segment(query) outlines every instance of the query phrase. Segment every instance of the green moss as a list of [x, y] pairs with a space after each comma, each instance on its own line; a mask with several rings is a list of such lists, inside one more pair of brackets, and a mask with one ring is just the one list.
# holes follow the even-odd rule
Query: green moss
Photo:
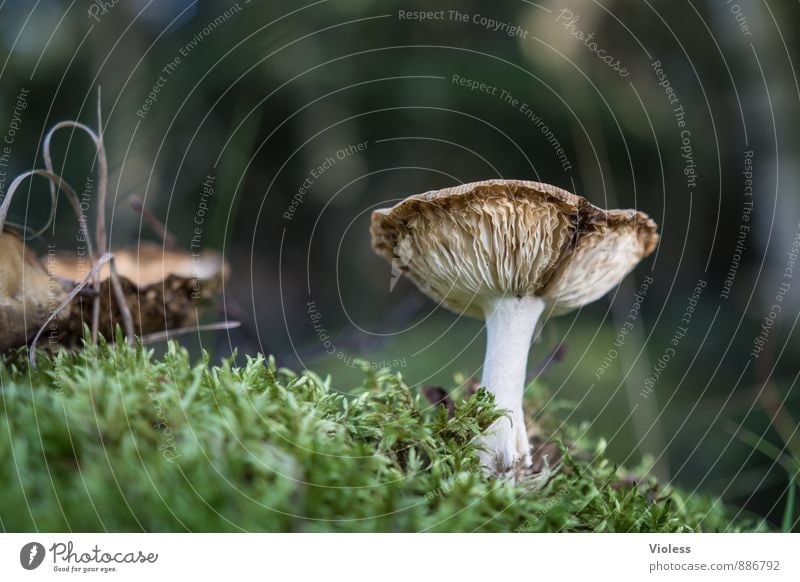
[[660, 489], [652, 480], [634, 485], [603, 456], [603, 446], [569, 432], [559, 436], [573, 444], [556, 469], [514, 483], [482, 476], [474, 452], [474, 438], [497, 417], [491, 395], [483, 391], [468, 399], [460, 398], [451, 418], [442, 406], [434, 407], [404, 384], [399, 374], [366, 371], [362, 386], [343, 394], [327, 379], [277, 368], [263, 357], [249, 358], [245, 366], [192, 364], [186, 351], [171, 343], [165, 356], [158, 361], [149, 350], [102, 345], [79, 352], [40, 358], [37, 370], [30, 370], [21, 357], [0, 363], [0, 462], [5, 469], [0, 484], [0, 529], [7, 531], [525, 531], [715, 531], [760, 528], [755, 522], [731, 523], [729, 510], [711, 498]]

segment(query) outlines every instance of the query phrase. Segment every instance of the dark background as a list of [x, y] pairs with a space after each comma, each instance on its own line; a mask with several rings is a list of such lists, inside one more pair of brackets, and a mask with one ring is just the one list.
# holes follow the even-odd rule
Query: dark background
[[[129, 205], [128, 196], [138, 194], [188, 249], [196, 225], [202, 181], [215, 175], [214, 194], [201, 226], [203, 246], [223, 250], [233, 269], [221, 307], [207, 319], [241, 319], [240, 331], [202, 335], [202, 345], [217, 357], [261, 351], [275, 354], [280, 364], [332, 375], [340, 390], [357, 385], [363, 374], [351, 359], [394, 360], [409, 383], [449, 385], [480, 374], [484, 338], [481, 323], [438, 308], [403, 279], [390, 291], [390, 267], [370, 251], [369, 212], [413, 193], [491, 177], [537, 179], [575, 191], [599, 206], [641, 209], [660, 223], [660, 248], [606, 298], [575, 313], [547, 322], [532, 352], [532, 369], [563, 341], [567, 354], [539, 377], [556, 397], [575, 403], [568, 422], [586, 422], [593, 434], [606, 437], [613, 458], [628, 465], [649, 454], [659, 475], [689, 489], [719, 494], [730, 503], [778, 520], [798, 451], [796, 386], [800, 348], [795, 330], [800, 304], [800, 274], [796, 274], [759, 359], [748, 355], [783, 278], [800, 219], [798, 152], [798, 3], [764, 1], [604, 2], [369, 2], [365, 1], [251, 2], [124, 1], [108, 3], [0, 1], [0, 134], [5, 135], [19, 90], [29, 89], [28, 106], [13, 141], [8, 176], [42, 165], [40, 143], [47, 127], [62, 119], [78, 119], [96, 128], [96, 95], [99, 85], [109, 163], [111, 246], [120, 247], [155, 238]], [[93, 150], [85, 136], [65, 131], [55, 139], [55, 157], [67, 180], [80, 189], [92, 172]], [[743, 252], [728, 299], [720, 296], [734, 258], [745, 197], [744, 151], [753, 151], [753, 209]], [[671, 342], [698, 280], [707, 282], [689, 327], [648, 398], [641, 396], [644, 383]], [[697, 177], [693, 189], [687, 183], [680, 130], [651, 63], [659, 60], [683, 108]], [[39, 225], [47, 218], [46, 185], [37, 181], [30, 188], [30, 204], [14, 202], [12, 220]], [[55, 232], [32, 244], [42, 253], [48, 241], [69, 249], [77, 227], [64, 201], [60, 202]], [[645, 275], [654, 277], [634, 327], [621, 347], [613, 344]], [[565, 150], [567, 169], [541, 128], [498, 95], [503, 89], [530, 106]], [[458, 10], [469, 19], [419, 22], [399, 18], [399, 10]], [[306, 177], [329, 157], [337, 161], [309, 187], [290, 220], [284, 216]], [[602, 62], [572, 31], [587, 34], [629, 72], [624, 77]], [[522, 32], [514, 38], [474, 22], [476, 14], [518, 26]], [[453, 84], [453, 74], [498, 87], [494, 96]], [[138, 115], [160, 74], [166, 79], [148, 113]], [[314, 301], [324, 332], [314, 331], [307, 302]], [[365, 150], [336, 159], [337, 151], [365, 141]], [[598, 380], [597, 370], [616, 348], [614, 360]], [[176, 57], [182, 60], [169, 75], [161, 70]], [[579, 17], [567, 28], [564, 8]], [[190, 335], [182, 341], [198, 350], [198, 340]]]

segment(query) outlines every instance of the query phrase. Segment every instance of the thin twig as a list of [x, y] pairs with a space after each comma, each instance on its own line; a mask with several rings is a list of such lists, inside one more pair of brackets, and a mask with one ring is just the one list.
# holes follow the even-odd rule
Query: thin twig
[[[99, 134], [95, 133], [91, 128], [77, 121], [70, 120], [57, 123], [46, 134], [43, 145], [43, 156], [47, 170], [53, 173], [53, 166], [50, 145], [54, 133], [60, 129], [67, 128], [79, 129], [85, 132], [92, 140], [95, 145], [97, 160], [97, 178], [98, 182], [97, 191], [97, 212], [96, 241], [99, 252], [107, 252], [105, 216], [107, 183], [107, 174], [108, 170], [106, 153], [102, 137], [102, 121], [100, 113], [101, 104], [100, 99], [100, 91], [98, 87], [98, 103], [97, 107], [98, 113]], [[100, 281], [99, 274], [92, 285], [99, 294], [93, 302], [91, 331], [92, 335], [92, 341], [96, 343], [98, 335], [100, 314], [100, 299], [99, 295]], [[55, 191], [55, 186], [51, 184], [51, 192]]]
[[108, 171], [107, 158], [104, 143], [104, 136], [102, 123], [101, 106], [101, 90], [98, 86], [97, 110], [98, 122], [98, 142], [97, 146], [98, 166], [98, 198], [97, 221], [97, 239], [98, 247], [103, 253], [108, 251], [106, 240], [106, 229], [105, 220], [107, 188], [107, 179]]
[[36, 346], [43, 332], [57, 316], [81, 291], [88, 283], [90, 279], [95, 278], [104, 264], [110, 260], [114, 256], [110, 253], [106, 253], [99, 258], [86, 276], [76, 285], [62, 302], [50, 315], [41, 327], [31, 342], [29, 349], [29, 360], [32, 367], [36, 368]]
[[[98, 158], [98, 207], [97, 242], [101, 250], [107, 250], [106, 243], [105, 219], [107, 186], [107, 159], [104, 144], [104, 134], [103, 130], [101, 89], [98, 85], [97, 102], [98, 140], [97, 150]], [[122, 318], [127, 340], [132, 347], [135, 343], [135, 334], [133, 322], [129, 306], [125, 298], [113, 258], [110, 264], [110, 281]]]
[[[24, 179], [37, 173], [37, 171], [33, 170], [22, 174], [16, 177], [12, 182], [7, 191], [5, 196], [0, 204], [0, 232], [2, 232], [6, 223], [7, 215], [15, 192]], [[55, 195], [51, 192], [51, 213], [47, 224], [39, 231], [33, 237], [39, 236], [51, 224], [55, 214]]]
[[173, 249], [177, 248], [177, 243], [175, 237], [155, 215], [152, 211], [145, 207], [140, 197], [133, 195], [129, 198], [130, 205], [135, 211], [141, 215], [152, 231], [161, 238], [164, 245], [167, 249]]
[[110, 263], [110, 277], [109, 277], [114, 295], [119, 307], [128, 344], [133, 347], [135, 344], [135, 333], [133, 321], [129, 306], [126, 301], [124, 293], [116, 271], [115, 261], [112, 259]]
[[237, 321], [229, 321], [227, 322], [222, 322], [200, 325], [169, 329], [145, 335], [141, 337], [142, 344], [145, 345], [161, 341], [168, 340], [170, 337], [193, 332], [228, 330], [237, 328], [241, 326], [241, 322]]
[[[47, 132], [43, 144], [43, 157], [47, 170], [52, 172], [54, 168], [50, 151], [50, 144], [54, 133], [60, 129], [69, 128], [77, 128], [87, 133], [94, 143], [97, 151], [98, 165], [98, 207], [104, 209], [105, 197], [105, 180], [100, 177], [106, 170], [105, 152], [104, 154], [101, 138], [90, 128], [79, 122], [70, 120], [57, 123]], [[99, 294], [100, 281], [97, 277], [92, 286], [99, 293], [93, 303], [91, 329], [92, 341], [96, 343], [98, 334], [100, 301]], [[97, 234], [105, 234], [104, 214], [103, 210], [97, 210]], [[105, 238], [96, 237], [98, 248], [102, 253], [105, 249]], [[55, 190], [55, 186], [51, 184], [51, 190]]]

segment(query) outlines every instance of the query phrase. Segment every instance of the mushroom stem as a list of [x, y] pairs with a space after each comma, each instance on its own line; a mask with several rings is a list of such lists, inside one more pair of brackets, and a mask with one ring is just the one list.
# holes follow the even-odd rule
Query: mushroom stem
[[536, 296], [517, 297], [498, 297], [485, 306], [487, 337], [486, 351], [481, 384], [494, 394], [497, 406], [508, 411], [509, 415], [498, 419], [485, 433], [482, 444], [485, 450], [480, 453], [481, 463], [489, 472], [504, 473], [514, 469], [519, 460], [527, 467], [531, 462], [529, 444], [522, 406], [529, 350], [534, 331], [545, 306], [544, 300]]

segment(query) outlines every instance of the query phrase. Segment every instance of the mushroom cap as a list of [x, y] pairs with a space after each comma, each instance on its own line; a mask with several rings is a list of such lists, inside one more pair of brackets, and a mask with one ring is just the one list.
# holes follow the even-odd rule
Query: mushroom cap
[[45, 267], [16, 233], [9, 231], [0, 231], [0, 351], [22, 345], [32, 337], [54, 309], [61, 303], [65, 295], [62, 285], [50, 277]]
[[[119, 276], [128, 280], [136, 287], [143, 288], [161, 283], [171, 276], [183, 279], [210, 280], [225, 272], [227, 267], [221, 255], [213, 251], [205, 250], [195, 253], [179, 250], [171, 250], [150, 242], [141, 242], [134, 248], [125, 248], [114, 251], [114, 259], [117, 272]], [[72, 253], [59, 253], [50, 258], [51, 271], [54, 276], [73, 282], [78, 282], [88, 273], [92, 266], [89, 256]], [[110, 271], [109, 265], [105, 265], [100, 272], [100, 280], [104, 281], [109, 277]]]
[[[227, 276], [228, 267], [221, 254], [210, 250], [195, 252], [165, 249], [161, 244], [141, 242], [134, 248], [114, 250], [115, 264], [124, 297], [133, 318], [136, 334], [143, 335], [193, 325], [197, 322], [198, 313], [211, 304]], [[64, 280], [71, 286], [84, 278], [93, 265], [89, 256], [72, 253], [60, 253], [47, 257], [48, 265], [54, 277]], [[92, 311], [93, 300], [86, 295], [73, 298], [65, 312], [69, 313], [68, 321], [60, 329], [59, 341], [66, 344], [77, 343], [83, 338], [83, 322]], [[99, 330], [107, 337], [114, 337], [115, 325], [122, 320], [118, 305], [112, 294], [109, 278], [110, 270], [107, 264], [100, 272], [100, 313]]]
[[641, 259], [652, 253], [659, 239], [656, 223], [645, 214], [635, 210], [604, 210], [593, 205], [582, 197], [548, 184], [514, 180], [487, 180], [410, 196], [391, 208], [379, 209], [372, 212], [371, 229], [373, 249], [414, 282], [422, 292], [454, 311], [482, 319], [491, 300], [506, 296], [535, 296], [545, 299], [552, 314], [563, 314], [600, 298], [621, 281]]

